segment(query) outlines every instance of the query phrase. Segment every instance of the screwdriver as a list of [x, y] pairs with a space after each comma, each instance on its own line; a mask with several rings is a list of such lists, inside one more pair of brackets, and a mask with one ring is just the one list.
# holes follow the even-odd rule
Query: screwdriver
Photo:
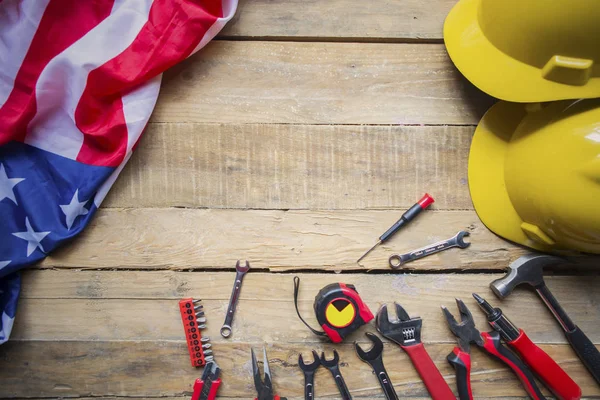
[[357, 260], [357, 263], [367, 256], [372, 250], [380, 244], [385, 242], [402, 227], [412, 220], [422, 211], [429, 207], [434, 201], [433, 197], [426, 193], [425, 193], [423, 197], [403, 214], [398, 221], [389, 228], [384, 234], [380, 236], [378, 242], [365, 253]]

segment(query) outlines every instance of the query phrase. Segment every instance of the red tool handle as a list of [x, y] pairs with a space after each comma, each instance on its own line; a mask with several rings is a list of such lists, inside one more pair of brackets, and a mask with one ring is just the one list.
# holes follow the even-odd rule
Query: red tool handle
[[531, 368], [558, 399], [565, 400], [576, 400], [581, 398], [581, 389], [557, 363], [546, 353], [530, 340], [523, 330], [520, 328], [520, 335], [514, 340], [507, 343], [515, 348], [525, 363]]
[[519, 379], [530, 397], [534, 400], [540, 400], [545, 399], [536, 383], [532, 373], [524, 363], [513, 353], [507, 348], [502, 345], [499, 332], [494, 331], [492, 332], [482, 332], [481, 335], [484, 341], [483, 346], [482, 346], [484, 350], [510, 367]]
[[212, 382], [211, 386], [207, 393], [203, 391], [205, 383], [199, 377], [195, 382], [193, 388], [193, 392], [191, 400], [215, 400], [218, 389], [221, 383], [221, 379], [218, 379]]
[[412, 362], [424, 383], [431, 396], [435, 400], [455, 400], [455, 396], [427, 352], [422, 343], [410, 346], [401, 346], [411, 359]]
[[456, 372], [456, 378], [458, 391], [460, 400], [473, 400], [470, 378], [471, 366], [471, 361], [470, 354], [462, 351], [459, 347], [455, 347], [451, 353], [447, 357], [448, 362], [453, 366]]

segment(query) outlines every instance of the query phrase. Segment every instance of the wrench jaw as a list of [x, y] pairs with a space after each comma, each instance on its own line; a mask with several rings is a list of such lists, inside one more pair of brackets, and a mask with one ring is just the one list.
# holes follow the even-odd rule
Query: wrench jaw
[[456, 236], [456, 243], [459, 248], [463, 249], [469, 247], [471, 243], [470, 242], [466, 242], [465, 243], [464, 238], [470, 236], [470, 232], [466, 231], [460, 231]]
[[370, 332], [366, 332], [365, 334], [369, 340], [370, 339], [373, 344], [370, 350], [367, 351], [363, 350], [357, 342], [354, 343], [356, 353], [361, 360], [365, 362], [369, 363], [381, 357], [384, 348], [383, 343], [376, 335]]
[[237, 260], [236, 264], [236, 268], [235, 266], [237, 272], [245, 273], [250, 269], [250, 265], [248, 261], [246, 259], [245, 264], [245, 266], [241, 266], [240, 261], [241, 260]]
[[327, 360], [324, 352], [321, 353], [320, 359], [320, 363], [325, 367], [329, 369], [329, 368], [333, 368], [339, 364], [339, 355], [337, 351], [338, 350], [333, 350], [333, 352], [334, 356], [332, 360]]
[[317, 370], [318, 368], [321, 364], [321, 362], [317, 353], [315, 350], [312, 350], [312, 353], [314, 361], [312, 363], [308, 364], [304, 363], [304, 361], [302, 355], [303, 354], [299, 354], [298, 362], [299, 368], [305, 372], [311, 372]]
[[385, 337], [403, 347], [412, 346], [421, 343], [421, 339], [422, 319], [419, 317], [411, 318], [401, 305], [394, 303], [397, 317], [397, 322], [393, 322], [389, 320], [387, 305], [383, 305], [378, 312], [376, 318], [376, 326], [378, 331]]

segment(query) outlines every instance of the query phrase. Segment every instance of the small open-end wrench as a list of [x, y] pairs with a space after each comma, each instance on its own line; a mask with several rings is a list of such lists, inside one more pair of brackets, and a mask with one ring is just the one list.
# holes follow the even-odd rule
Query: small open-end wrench
[[312, 350], [313, 358], [313, 362], [309, 364], [304, 363], [303, 359], [302, 354], [299, 354], [298, 362], [299, 368], [303, 371], [304, 375], [305, 382], [304, 391], [304, 396], [305, 400], [314, 400], [314, 376], [315, 372], [321, 364], [318, 355], [315, 350]]
[[323, 351], [321, 354], [320, 363], [330, 371], [340, 392], [341, 396], [343, 400], [352, 400], [351, 395], [346, 385], [343, 377], [339, 368], [339, 355], [337, 351], [333, 349], [334, 357], [332, 360], [327, 360]]
[[370, 339], [374, 346], [368, 351], [363, 350], [356, 342], [354, 343], [356, 352], [359, 358], [370, 365], [373, 369], [379, 381], [387, 400], [398, 400], [398, 398], [392, 383], [385, 369], [382, 358], [383, 347], [383, 342], [374, 334], [366, 331], [366, 336]]
[[469, 247], [470, 243], [463, 240], [463, 238], [471, 234], [467, 231], [460, 231], [453, 237], [418, 249], [405, 254], [395, 254], [389, 257], [389, 264], [391, 268], [395, 269], [407, 263], [451, 248], [456, 247], [463, 249]]
[[245, 266], [241, 266], [239, 259], [236, 264], [236, 276], [230, 299], [225, 320], [220, 332], [223, 337], [226, 338], [230, 337], [232, 330], [231, 323], [232, 325], [234, 314], [241, 290], [242, 282], [245, 275], [250, 268], [250, 265], [248, 261], [245, 262]]

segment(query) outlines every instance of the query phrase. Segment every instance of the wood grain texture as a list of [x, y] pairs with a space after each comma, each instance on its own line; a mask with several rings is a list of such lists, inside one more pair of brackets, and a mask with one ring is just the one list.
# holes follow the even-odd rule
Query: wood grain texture
[[472, 245], [464, 250], [452, 249], [405, 265], [404, 270], [432, 270], [501, 269], [526, 251], [497, 237], [483, 226], [473, 211], [426, 211], [390, 240], [376, 249], [359, 265], [355, 262], [380, 235], [400, 217], [403, 211], [292, 211], [169, 209], [106, 209], [100, 211], [79, 238], [70, 245], [53, 253], [40, 264], [44, 267], [103, 268], [160, 268], [183, 269], [232, 268], [237, 259], [249, 259], [255, 268], [268, 268], [274, 271], [290, 269], [317, 269], [335, 271], [364, 269], [379, 269], [389, 271], [388, 258], [393, 253], [409, 251], [452, 236], [461, 230], [469, 230]]
[[383, 126], [336, 126], [224, 124], [173, 124], [151, 124], [136, 152], [117, 181], [103, 205], [109, 207], [185, 207], [283, 209], [362, 209], [411, 207], [426, 191], [434, 196], [436, 209], [472, 209], [467, 183], [467, 161], [473, 127]]
[[[200, 375], [200, 371], [190, 367], [185, 342], [143, 342], [66, 341], [60, 342], [14, 341], [0, 346], [0, 372], [3, 383], [0, 387], [0, 397], [63, 396], [134, 396], [147, 397], [190, 395], [192, 382]], [[223, 382], [219, 392], [220, 396], [251, 398], [256, 394], [251, 378], [250, 347], [260, 350], [263, 342], [243, 344], [225, 343], [219, 346], [217, 360], [223, 371]], [[331, 352], [332, 345], [307, 345], [300, 343], [266, 343], [276, 392], [283, 396], [302, 397], [303, 383], [302, 373], [297, 366], [298, 352], [309, 353], [312, 348]], [[472, 385], [476, 397], [526, 396], [520, 384], [507, 368], [474, 348], [473, 352]], [[384, 360], [391, 380], [400, 397], [427, 397], [427, 392], [405, 353], [395, 345], [385, 343]], [[351, 343], [335, 346], [340, 354], [342, 373], [354, 397], [382, 397], [379, 385], [369, 366], [358, 359]], [[584, 396], [600, 396], [599, 388], [567, 345], [543, 345], [543, 349], [556, 359], [559, 363], [582, 388]], [[455, 390], [454, 372], [445, 359], [454, 344], [427, 345], [427, 351], [450, 385]], [[322, 368], [316, 373], [316, 396], [339, 396], [329, 371]]]
[[162, 89], [152, 120], [156, 122], [341, 124], [476, 124], [484, 112], [491, 105], [491, 100], [473, 87], [458, 73], [448, 58], [443, 45], [339, 43], [241, 42], [217, 41], [210, 44], [200, 52], [165, 73]]
[[[64, 271], [30, 271], [26, 274], [19, 314], [12, 337], [17, 340], [59, 340], [144, 341], [178, 341], [183, 337], [177, 301], [186, 297], [201, 298], [209, 321], [206, 333], [214, 343], [235, 342], [241, 343], [265, 341], [271, 343], [318, 343], [319, 339], [310, 333], [296, 316], [293, 301], [293, 274], [249, 273], [245, 279], [234, 323], [234, 333], [228, 341], [219, 335], [235, 274], [226, 272], [112, 271]], [[318, 274], [306, 273], [301, 276], [299, 307], [302, 313], [313, 325], [317, 325], [312, 309], [315, 295], [326, 284], [338, 282], [354, 283], [362, 298], [374, 313], [383, 304], [398, 301], [413, 316], [419, 315], [424, 319], [423, 340], [428, 343], [455, 343], [455, 338], [447, 328], [440, 309], [442, 303], [455, 313], [454, 298], [462, 298], [469, 305], [480, 328], [486, 329], [485, 317], [471, 297], [471, 293], [476, 292], [488, 299], [492, 304], [500, 306], [511, 320], [526, 331], [530, 338], [539, 343], [567, 343], [558, 325], [539, 299], [529, 289], [518, 290], [504, 301], [496, 299], [487, 285], [503, 274], [472, 274], [460, 275], [446, 274], [416, 275]], [[596, 329], [600, 314], [600, 276], [548, 277], [547, 284], [572, 318], [595, 343], [600, 343], [600, 332]], [[348, 340], [362, 339], [363, 329]]]
[[248, 38], [302, 40], [363, 40], [367, 41], [388, 40], [441, 40], [443, 21], [457, 0], [434, 0], [426, 2], [415, 0], [366, 1], [351, 0], [332, 0], [325, 2], [313, 0], [240, 0], [236, 15], [221, 32], [220, 37], [233, 38]]

